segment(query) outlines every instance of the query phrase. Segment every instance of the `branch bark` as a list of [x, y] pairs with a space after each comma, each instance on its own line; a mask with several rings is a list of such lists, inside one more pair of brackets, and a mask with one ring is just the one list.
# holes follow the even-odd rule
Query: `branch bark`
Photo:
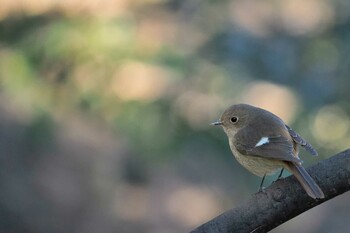
[[258, 233], [267, 232], [294, 217], [322, 203], [350, 190], [350, 148], [328, 159], [322, 161], [307, 169], [309, 173], [319, 185], [325, 194], [325, 198], [319, 200], [310, 198], [301, 187], [293, 175], [277, 181], [262, 192], [255, 193], [247, 200], [240, 205], [218, 216], [195, 229], [190, 233]]

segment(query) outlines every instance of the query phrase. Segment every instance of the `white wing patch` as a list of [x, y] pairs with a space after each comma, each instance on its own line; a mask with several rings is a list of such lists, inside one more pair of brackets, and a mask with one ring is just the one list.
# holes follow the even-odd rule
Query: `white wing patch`
[[259, 142], [254, 146], [257, 147], [258, 147], [263, 145], [269, 143], [269, 138], [267, 137], [262, 137]]

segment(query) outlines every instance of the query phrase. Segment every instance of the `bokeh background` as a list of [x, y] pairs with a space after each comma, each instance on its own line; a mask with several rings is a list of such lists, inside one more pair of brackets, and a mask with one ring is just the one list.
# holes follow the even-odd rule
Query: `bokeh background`
[[[157, 233], [187, 232], [224, 211], [237, 205], [258, 190], [260, 179], [240, 167], [231, 154], [226, 137], [221, 129], [209, 126], [230, 104], [244, 102], [263, 107], [279, 115], [318, 149], [320, 156], [315, 158], [301, 151], [306, 167], [349, 147], [350, 143], [350, 2], [345, 0], [271, 0], [267, 1], [251, 0], [186, 0], [0, 0], [0, 232], [9, 233], [86, 232]], [[271, 232], [350, 232], [350, 195], [344, 194], [286, 223]], [[277, 177], [267, 179], [267, 185]]]

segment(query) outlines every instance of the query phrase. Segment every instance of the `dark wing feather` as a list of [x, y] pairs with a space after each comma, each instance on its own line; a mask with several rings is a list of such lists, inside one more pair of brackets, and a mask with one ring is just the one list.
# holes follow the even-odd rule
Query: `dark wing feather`
[[301, 146], [305, 148], [304, 149], [310, 153], [314, 156], [317, 156], [318, 154], [316, 150], [312, 147], [312, 145], [305, 140], [297, 133], [288, 126], [286, 125], [287, 128], [294, 142], [295, 142]]
[[[303, 162], [297, 157], [293, 155], [293, 142], [287, 138], [281, 135], [262, 135], [262, 133], [256, 132], [252, 127], [247, 127], [243, 130], [240, 130], [235, 136], [233, 143], [237, 150], [243, 155], [260, 157], [273, 159], [289, 161], [299, 163]], [[255, 146], [261, 139], [263, 137], [267, 137], [269, 140], [269, 142], [260, 146]]]

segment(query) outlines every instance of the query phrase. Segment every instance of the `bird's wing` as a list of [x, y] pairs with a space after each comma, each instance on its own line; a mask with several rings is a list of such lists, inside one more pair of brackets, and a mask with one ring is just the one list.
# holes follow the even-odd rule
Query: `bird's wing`
[[281, 160], [295, 162], [300, 164], [302, 161], [298, 157], [293, 154], [293, 141], [282, 135], [278, 135], [274, 134], [264, 135], [263, 132], [259, 132], [255, 131], [252, 127], [247, 127], [240, 131], [235, 135], [234, 139], [233, 144], [240, 153], [244, 155], [260, 157]]
[[289, 133], [292, 138], [294, 142], [305, 148], [305, 150], [312, 154], [313, 156], [317, 156], [318, 154], [316, 150], [312, 147], [312, 145], [305, 140], [297, 133], [288, 126], [286, 124], [287, 130], [288, 128]]

